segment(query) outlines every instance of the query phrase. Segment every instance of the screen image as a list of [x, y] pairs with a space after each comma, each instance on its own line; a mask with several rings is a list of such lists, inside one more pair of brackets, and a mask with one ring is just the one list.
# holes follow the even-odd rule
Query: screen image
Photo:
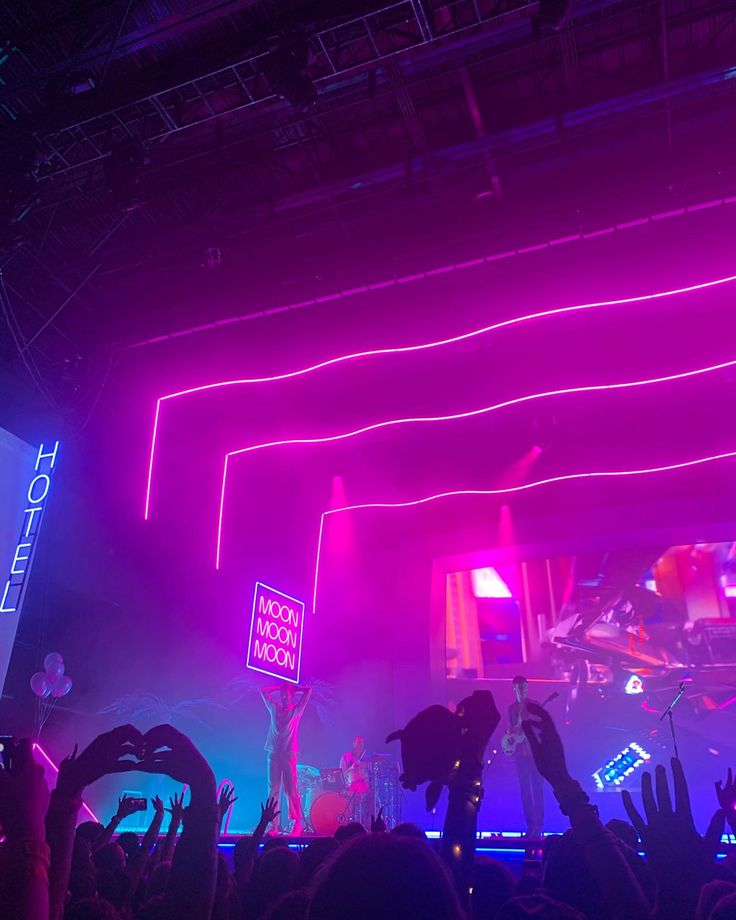
[[536, 665], [539, 674], [567, 679], [584, 668], [586, 682], [610, 682], [618, 669], [657, 675], [688, 668], [721, 669], [736, 665], [736, 542], [683, 545], [648, 547], [502, 563], [447, 574], [445, 611], [446, 673], [448, 679], [486, 679], [497, 675], [502, 666]]

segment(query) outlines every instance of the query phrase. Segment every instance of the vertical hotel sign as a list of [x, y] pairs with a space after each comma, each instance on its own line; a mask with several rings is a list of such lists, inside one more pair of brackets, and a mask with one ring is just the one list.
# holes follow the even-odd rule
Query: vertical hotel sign
[[13, 614], [20, 610], [28, 579], [50, 488], [51, 480], [56, 464], [59, 441], [48, 450], [43, 444], [39, 447], [36, 458], [34, 471], [24, 497], [25, 507], [20, 535], [11, 558], [9, 568], [5, 573], [0, 573], [0, 615]]
[[247, 660], [247, 668], [294, 683], [299, 683], [305, 606], [304, 603], [258, 581], [255, 586], [251, 620]]

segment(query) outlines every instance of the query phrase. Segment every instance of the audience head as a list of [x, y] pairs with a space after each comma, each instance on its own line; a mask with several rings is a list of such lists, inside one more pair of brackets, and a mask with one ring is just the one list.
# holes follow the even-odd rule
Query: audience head
[[289, 848], [288, 840], [283, 837], [269, 837], [263, 845], [263, 854], [275, 849]]
[[361, 824], [357, 822], [351, 822], [339, 828], [334, 832], [334, 837], [338, 842], [343, 843], [357, 836], [361, 836], [367, 834], [366, 828]]
[[513, 897], [516, 889], [516, 879], [512, 874], [500, 861], [481, 856], [477, 858], [473, 869], [471, 905], [473, 920], [494, 920], [500, 907], [507, 901]]
[[317, 838], [311, 842], [301, 854], [300, 867], [298, 881], [300, 887], [308, 887], [312, 882], [318, 869], [339, 849], [340, 843], [333, 837]]
[[433, 850], [419, 840], [388, 834], [360, 835], [344, 845], [317, 875], [308, 917], [312, 920], [365, 920], [407, 920], [412, 917], [427, 920], [462, 920], [462, 911], [448, 871]]
[[425, 840], [427, 839], [425, 832], [415, 824], [408, 822], [403, 822], [398, 824], [392, 829], [390, 833], [400, 836], [414, 837]]
[[255, 881], [256, 892], [260, 902], [265, 907], [271, 906], [281, 896], [294, 888], [299, 868], [299, 855], [287, 847], [274, 848], [263, 853], [256, 866]]
[[126, 859], [125, 853], [122, 848], [118, 843], [111, 843], [104, 846], [92, 854], [95, 867], [99, 870], [105, 870], [113, 872], [118, 872], [124, 868]]
[[133, 832], [123, 832], [117, 836], [116, 841], [117, 845], [122, 848], [126, 858], [130, 858], [139, 848], [139, 839], [137, 834]]
[[546, 850], [543, 875], [544, 887], [550, 896], [574, 907], [590, 918], [597, 918], [603, 915], [602, 899], [596, 884], [588, 871], [584, 849], [569, 832], [549, 842]]
[[86, 821], [77, 826], [76, 831], [76, 835], [77, 837], [87, 841], [90, 845], [94, 845], [104, 829], [103, 825], [95, 821]]

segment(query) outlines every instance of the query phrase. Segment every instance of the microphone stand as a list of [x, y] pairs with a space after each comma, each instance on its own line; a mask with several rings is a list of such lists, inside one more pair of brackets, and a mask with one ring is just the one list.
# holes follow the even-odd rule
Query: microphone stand
[[659, 721], [663, 721], [666, 715], [668, 717], [674, 748], [675, 756], [679, 761], [679, 755], [677, 747], [676, 737], [673, 719], [673, 711], [675, 707], [685, 693], [685, 683], [680, 681], [678, 692], [674, 699], [660, 717]]

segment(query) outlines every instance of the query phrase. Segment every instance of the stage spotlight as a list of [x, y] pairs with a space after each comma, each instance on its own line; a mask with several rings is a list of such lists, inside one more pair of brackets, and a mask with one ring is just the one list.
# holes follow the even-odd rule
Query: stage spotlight
[[641, 766], [651, 759], [651, 755], [640, 745], [633, 741], [606, 764], [594, 773], [593, 777], [598, 791], [615, 788], [621, 785]]
[[644, 691], [644, 685], [640, 677], [635, 674], [631, 674], [625, 686], [625, 693], [628, 695], [633, 695], [642, 694]]
[[573, 0], [540, 0], [538, 12], [535, 23], [536, 26], [539, 31], [550, 31], [557, 32], [561, 30], [572, 8]]
[[307, 72], [309, 61], [310, 51], [307, 38], [298, 32], [279, 37], [274, 43], [263, 64], [263, 72], [275, 93], [285, 99], [298, 109], [305, 112], [312, 108], [316, 103], [317, 97], [316, 89]]

